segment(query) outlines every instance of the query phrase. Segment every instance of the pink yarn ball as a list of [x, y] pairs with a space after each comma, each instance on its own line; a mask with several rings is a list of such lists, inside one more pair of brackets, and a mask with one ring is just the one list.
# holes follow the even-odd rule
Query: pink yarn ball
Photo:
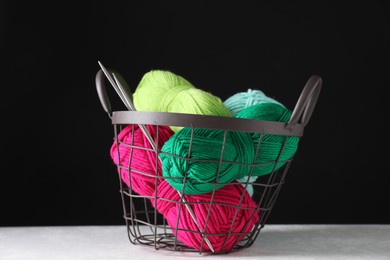
[[[213, 202], [210, 209], [211, 193], [196, 195], [185, 195], [186, 199], [193, 211], [195, 215], [200, 228], [202, 232], [207, 224], [206, 230], [207, 236], [215, 252], [229, 250], [234, 246], [236, 242], [241, 241], [252, 229], [259, 219], [259, 216], [256, 203], [254, 202], [249, 194], [241, 184], [235, 185], [227, 185], [222, 188], [215, 191]], [[167, 220], [169, 226], [173, 228], [173, 232], [181, 242], [188, 246], [199, 250], [202, 242], [202, 235], [184, 230], [199, 232], [199, 230], [192, 218], [187, 208], [179, 203], [181, 201], [179, 193], [165, 181], [161, 181], [157, 188], [157, 193], [159, 198], [156, 206], [155, 199], [151, 199], [152, 204]], [[204, 239], [202, 248], [205, 252], [210, 249]], [[180, 217], [178, 225], [179, 230], [176, 233], [174, 229], [176, 226], [180, 210]], [[229, 232], [233, 222], [233, 227], [229, 236], [225, 244], [226, 236]], [[206, 224], [207, 213], [210, 210], [210, 214]], [[244, 192], [244, 196], [240, 204], [241, 196]], [[240, 206], [236, 215], [236, 207]]]
[[[145, 196], [154, 196], [156, 183], [156, 176], [162, 176], [161, 164], [159, 159], [156, 166], [156, 152], [149, 150], [144, 150], [143, 148], [153, 149], [146, 137], [138, 126], [139, 125], [134, 125], [134, 137], [133, 134], [133, 125], [128, 125], [118, 134], [119, 150], [118, 149], [117, 141], [114, 141], [109, 152], [114, 163], [123, 166], [118, 168], [122, 179], [126, 184], [127, 186], [140, 195]], [[169, 127], [163, 126], [159, 126], [159, 130], [158, 135], [159, 139], [158, 146], [159, 150], [167, 140], [173, 135], [173, 131]], [[146, 125], [147, 129], [155, 141], [157, 135], [156, 126]], [[130, 157], [131, 159], [131, 170], [130, 175], [127, 167], [129, 167]], [[158, 182], [160, 182], [162, 178], [158, 178]]]

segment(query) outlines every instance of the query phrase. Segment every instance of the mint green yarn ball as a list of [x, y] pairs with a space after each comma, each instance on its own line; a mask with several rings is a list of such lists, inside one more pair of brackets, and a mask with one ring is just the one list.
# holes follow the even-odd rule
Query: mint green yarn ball
[[[171, 72], [160, 70], [153, 70], [144, 75], [136, 89], [133, 95], [134, 103], [135, 108], [140, 111], [168, 112], [177, 113], [220, 116], [229, 117], [233, 116], [224, 105], [222, 101], [219, 97], [215, 96], [210, 93], [194, 87], [191, 83], [182, 77]], [[184, 127], [179, 126], [171, 126], [171, 128], [175, 133]]]
[[248, 176], [247, 176], [237, 179], [237, 183], [238, 182], [242, 183], [243, 186], [247, 188], [246, 189], [251, 197], [254, 195], [254, 188], [252, 184], [251, 183], [255, 182], [257, 180], [258, 176], [251, 176], [248, 180]]
[[[192, 128], [184, 128], [173, 135], [163, 146], [161, 150], [160, 156], [162, 163], [162, 174], [166, 180], [172, 187], [181, 192], [184, 187], [184, 194], [194, 195], [207, 193], [213, 191], [214, 187], [214, 183], [216, 183], [216, 189], [222, 188], [226, 184], [231, 182], [236, 179], [249, 175], [251, 167], [247, 165], [253, 163], [254, 153], [252, 136], [248, 133], [240, 132], [228, 132], [226, 138], [226, 143], [223, 149], [222, 163], [220, 165], [221, 154], [224, 137], [224, 131], [195, 128], [193, 134], [192, 142], [191, 143]], [[238, 162], [244, 163], [245, 165], [237, 163]], [[190, 150], [190, 160], [188, 158]]]
[[255, 89], [249, 89], [245, 92], [240, 92], [235, 94], [224, 101], [224, 104], [228, 109], [233, 116], [237, 115], [239, 112], [248, 107], [259, 104], [264, 103], [275, 103], [280, 105], [283, 106], [281, 103], [276, 100], [265, 95], [263, 91]]
[[[260, 176], [271, 173], [274, 169], [275, 171], [287, 163], [294, 155], [298, 149], [299, 137], [295, 136], [283, 136], [271, 134], [264, 134], [261, 140], [259, 151], [256, 160], [256, 164], [262, 164], [255, 167], [254, 168], [252, 176]], [[283, 106], [277, 103], [261, 103], [244, 109], [235, 116], [237, 118], [242, 118], [280, 122], [287, 122], [290, 120], [292, 112]], [[259, 142], [260, 134], [256, 133], [251, 134], [254, 148], [256, 150]], [[284, 147], [279, 159], [279, 163], [275, 163], [284, 144]]]

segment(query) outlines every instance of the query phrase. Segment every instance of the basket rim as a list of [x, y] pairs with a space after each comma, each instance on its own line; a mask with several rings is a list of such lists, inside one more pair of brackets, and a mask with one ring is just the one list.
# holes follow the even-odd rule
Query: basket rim
[[113, 111], [111, 118], [112, 125], [136, 124], [183, 127], [200, 128], [204, 128], [217, 130], [236, 131], [264, 134], [271, 134], [289, 136], [303, 136], [303, 132], [305, 125], [300, 123], [292, 125], [284, 122], [280, 122], [240, 118], [206, 115], [189, 114], [183, 113], [161, 112], [135, 111]]

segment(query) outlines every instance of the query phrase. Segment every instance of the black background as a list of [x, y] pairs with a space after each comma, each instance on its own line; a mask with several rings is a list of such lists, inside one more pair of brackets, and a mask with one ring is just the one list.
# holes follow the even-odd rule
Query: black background
[[[167, 69], [187, 79], [199, 88], [212, 92], [223, 100], [236, 93], [251, 88], [260, 89], [292, 110], [305, 83], [312, 74], [319, 74], [323, 80], [323, 87], [311, 120], [306, 128], [297, 153], [268, 223], [390, 223], [389, 202], [389, 129], [386, 125], [389, 118], [389, 63], [390, 32], [389, 9], [385, 1], [352, 2], [348, 4], [330, 1], [192, 1], [82, 1], [78, 2], [64, 1], [0, 1], [1, 122], [0, 226], [124, 224], [117, 175], [109, 155], [113, 134], [112, 126], [98, 99], [95, 86], [95, 75], [99, 68], [97, 61], [118, 71], [134, 89], [144, 73], [152, 69]], [[112, 96], [113, 110], [126, 110], [118, 100]]]

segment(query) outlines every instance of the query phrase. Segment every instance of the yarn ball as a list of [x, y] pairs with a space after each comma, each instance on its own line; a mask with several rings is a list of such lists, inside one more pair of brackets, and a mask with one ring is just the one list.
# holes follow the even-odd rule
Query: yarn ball
[[[252, 164], [254, 159], [254, 151], [252, 136], [248, 133], [236, 131], [228, 131], [226, 137], [226, 142], [222, 152], [222, 148], [225, 131], [197, 128], [194, 129], [193, 134], [191, 128], [184, 128], [173, 135], [163, 146], [161, 150], [160, 157], [163, 163], [162, 168], [162, 173], [166, 180], [177, 190], [190, 195], [207, 193], [213, 191], [214, 188], [218, 189], [231, 182], [235, 179], [249, 175], [251, 167], [247, 164]], [[238, 161], [248, 165], [237, 164]], [[221, 155], [223, 162], [220, 164]], [[188, 158], [190, 150], [190, 160]]]
[[[297, 150], [299, 141], [300, 140], [298, 136], [288, 136], [269, 134], [264, 134], [261, 140], [260, 146], [255, 164], [264, 164], [255, 167], [252, 176], [260, 176], [271, 173], [274, 170], [276, 170], [286, 164], [287, 160], [289, 160], [293, 157]], [[292, 112], [283, 106], [277, 103], [262, 103], [245, 108], [234, 117], [241, 118], [270, 121], [281, 122], [287, 122], [290, 120]], [[254, 148], [256, 150], [259, 142], [260, 134], [256, 133], [251, 134]], [[279, 162], [275, 165], [276, 161], [280, 155]], [[282, 154], [280, 151], [283, 146]]]
[[[242, 185], [232, 185], [226, 186], [216, 191], [213, 198], [212, 204], [210, 205], [212, 193], [190, 196], [184, 195], [193, 212], [200, 228], [194, 222], [187, 208], [182, 203], [180, 207], [181, 198], [177, 191], [172, 188], [167, 182], [163, 181], [158, 185], [157, 192], [159, 198], [157, 202], [151, 197], [151, 203], [165, 218], [168, 224], [173, 230], [174, 235], [183, 243], [188, 246], [199, 250], [202, 246], [202, 250], [211, 250], [204, 240], [202, 245], [202, 236], [197, 232], [202, 231], [206, 228], [207, 237], [211, 244], [215, 252], [227, 250], [231, 249], [237, 241], [241, 241], [245, 236], [245, 234], [250, 232], [259, 219], [259, 212], [256, 204], [251, 198]], [[228, 237], [225, 245], [224, 242], [230, 230], [233, 234]], [[178, 229], [177, 233], [175, 229], [179, 216]], [[210, 209], [210, 214], [207, 220], [207, 214]], [[243, 197], [241, 202], [242, 193]]]
[[[118, 144], [115, 140], [110, 149], [110, 154], [112, 159], [115, 164], [119, 164], [118, 171], [121, 175], [121, 179], [125, 182], [127, 186], [140, 195], [147, 196], [154, 196], [156, 184], [156, 179], [160, 182], [162, 178], [156, 178], [156, 176], [162, 176], [161, 163], [159, 159], [156, 166], [156, 153], [149, 149], [153, 149], [148, 140], [141, 130], [137, 125], [128, 125], [122, 129], [118, 135]], [[158, 144], [159, 150], [163, 145], [173, 134], [172, 130], [168, 127], [163, 126], [159, 126], [158, 138], [159, 136]], [[145, 126], [154, 140], [157, 134], [155, 126], [147, 125]], [[129, 173], [128, 168], [130, 165], [131, 172]]]
[[[281, 103], [274, 99], [267, 96], [263, 91], [256, 89], [249, 89], [246, 91], [237, 93], [227, 99], [223, 102], [225, 106], [233, 116], [235, 116], [244, 109], [258, 104], [265, 103], [274, 103], [284, 107]], [[252, 184], [247, 184], [246, 188], [251, 196], [253, 195], [254, 191]], [[249, 179], [246, 176], [236, 181], [246, 183]], [[257, 180], [258, 176], [250, 176], [249, 182], [254, 182]]]
[[[210, 115], [230, 117], [231, 115], [227, 108], [224, 105], [221, 99], [215, 96], [210, 93], [194, 87], [191, 83], [182, 77], [169, 71], [159, 70], [152, 70], [144, 75], [137, 87], [133, 95], [135, 109], [141, 111], [167, 112], [206, 115]], [[182, 129], [184, 127], [178, 126], [171, 126], [171, 129], [176, 132]]]
[[169, 103], [169, 99], [165, 101], [166, 98], [173, 97], [180, 92], [191, 88], [195, 88], [191, 83], [182, 77], [173, 73], [169, 71], [159, 70], [152, 70], [144, 74], [135, 91], [133, 94], [133, 99], [134, 105], [137, 110], [146, 111], [157, 112], [155, 111], [169, 112], [165, 110], [166, 105], [165, 102]]
[[236, 115], [244, 109], [248, 107], [262, 103], [275, 103], [281, 105], [279, 106], [283, 106], [281, 103], [276, 100], [265, 95], [263, 91], [255, 89], [249, 89], [246, 91], [237, 93], [227, 99], [223, 102], [225, 106], [234, 117]]

